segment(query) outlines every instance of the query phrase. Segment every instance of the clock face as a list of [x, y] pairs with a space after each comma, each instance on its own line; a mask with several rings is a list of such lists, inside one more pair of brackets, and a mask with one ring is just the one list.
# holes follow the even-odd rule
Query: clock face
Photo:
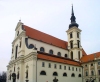
[[98, 65], [100, 65], [100, 61], [99, 60]]

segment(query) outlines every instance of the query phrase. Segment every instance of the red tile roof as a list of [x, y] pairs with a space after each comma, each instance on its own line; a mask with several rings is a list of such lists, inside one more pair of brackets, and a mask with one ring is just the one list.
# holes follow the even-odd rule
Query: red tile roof
[[95, 57], [96, 58], [100, 57], [100, 52], [98, 52], [96, 53], [90, 54], [82, 57], [81, 60], [82, 63], [89, 62], [89, 61], [93, 61]]
[[[48, 44], [52, 45], [65, 49], [67, 49], [68, 43], [68, 42], [62, 40], [47, 34], [37, 30], [29, 27], [30, 26], [23, 25], [24, 28], [26, 32], [26, 36], [27, 36], [33, 39], [44, 42]], [[83, 56], [87, 55], [84, 50], [82, 52]]]
[[37, 55], [38, 60], [39, 59], [50, 61], [61, 63], [66, 64], [77, 66], [81, 66], [80, 63], [73, 60], [62, 57], [58, 57], [58, 56], [51, 55], [40, 53]]
[[65, 49], [67, 49], [67, 42], [54, 37], [45, 33], [39, 31], [35, 29], [29, 27], [25, 25], [23, 25], [26, 31], [26, 36], [30, 37], [30, 38], [44, 42], [49, 44], [52, 45]]

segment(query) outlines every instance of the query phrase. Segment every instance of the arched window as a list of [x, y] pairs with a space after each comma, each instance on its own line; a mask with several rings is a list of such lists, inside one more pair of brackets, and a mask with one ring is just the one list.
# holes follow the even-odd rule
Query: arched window
[[71, 50], [70, 56], [71, 54], [71, 59], [73, 59], [73, 52]]
[[88, 76], [88, 72], [86, 70], [86, 76]]
[[61, 56], [61, 53], [59, 52], [56, 54], [59, 56]]
[[72, 50], [73, 46], [73, 41], [70, 41], [70, 47]]
[[54, 71], [53, 76], [58, 76], [58, 74], [59, 73], [55, 72]]
[[40, 49], [41, 52], [45, 52], [44, 48], [42, 46]]
[[81, 41], [77, 40], [77, 45], [79, 49], [80, 47], [80, 42]]
[[63, 73], [63, 76], [67, 76], [67, 73]]
[[79, 74], [78, 77], [81, 77], [81, 74]]
[[41, 75], [46, 75], [46, 72], [45, 71], [41, 71], [40, 74]]
[[94, 75], [94, 71], [91, 71], [91, 75], [93, 76]]
[[34, 46], [35, 45], [31, 44], [29, 46], [30, 50], [32, 48], [34, 48]]
[[80, 51], [78, 51], [78, 57], [80, 61]]
[[53, 50], [49, 50], [49, 53], [52, 54], [53, 54]]
[[76, 74], [72, 73], [71, 77], [75, 77], [75, 75]]
[[66, 53], [65, 55], [66, 59], [68, 56]]

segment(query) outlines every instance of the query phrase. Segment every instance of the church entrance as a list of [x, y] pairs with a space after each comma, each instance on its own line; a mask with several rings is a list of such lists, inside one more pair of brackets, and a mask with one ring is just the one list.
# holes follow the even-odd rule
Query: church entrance
[[16, 75], [17, 74], [13, 73], [12, 72], [13, 82], [16, 82]]

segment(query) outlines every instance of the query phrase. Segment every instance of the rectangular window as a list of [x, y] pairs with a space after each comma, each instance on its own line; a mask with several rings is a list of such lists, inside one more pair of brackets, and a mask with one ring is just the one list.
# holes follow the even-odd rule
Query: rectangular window
[[93, 66], [93, 63], [90, 65]]
[[66, 66], [64, 66], [64, 70], [66, 70]]
[[79, 72], [81, 72], [81, 68], [79, 68]]
[[100, 61], [99, 60], [98, 65], [100, 65]]
[[73, 38], [73, 36], [71, 32], [70, 34], [70, 38]]
[[42, 63], [42, 67], [45, 67], [45, 63], [43, 61]]
[[77, 38], [79, 38], [79, 32], [77, 32]]
[[54, 66], [55, 70], [57, 67], [55, 63]]
[[61, 65], [59, 65], [59, 69], [61, 69]]
[[77, 72], [77, 67], [76, 70]]
[[69, 69], [70, 71], [70, 66]]
[[100, 70], [98, 70], [98, 75], [100, 75]]
[[49, 62], [48, 67], [51, 68], [51, 63], [50, 64]]
[[74, 71], [74, 67], [72, 67], [72, 71]]

